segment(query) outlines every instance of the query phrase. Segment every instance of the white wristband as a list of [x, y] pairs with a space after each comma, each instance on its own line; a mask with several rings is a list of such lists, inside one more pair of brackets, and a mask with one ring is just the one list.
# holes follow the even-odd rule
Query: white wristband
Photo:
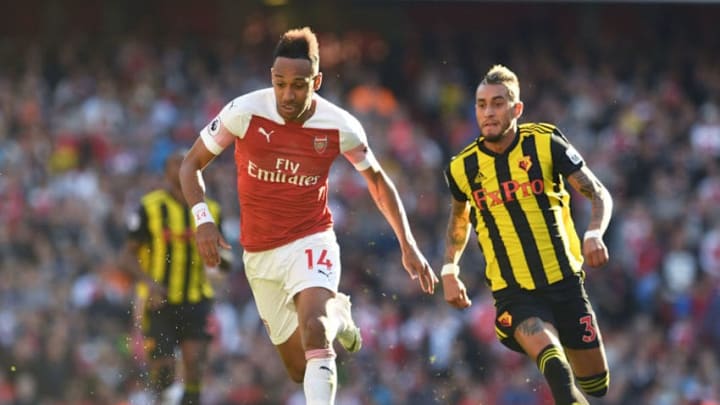
[[584, 235], [583, 240], [586, 240], [590, 238], [598, 238], [602, 239], [603, 234], [601, 230], [597, 229], [593, 229], [595, 230], [590, 230], [586, 231]]
[[207, 222], [215, 223], [210, 213], [209, 208], [205, 202], [199, 202], [192, 207], [192, 212], [195, 222], [196, 227], [204, 223], [209, 223]]
[[460, 270], [458, 265], [454, 263], [447, 263], [442, 267], [441, 272], [441, 276], [449, 275], [453, 275], [457, 276], [459, 274], [459, 270]]

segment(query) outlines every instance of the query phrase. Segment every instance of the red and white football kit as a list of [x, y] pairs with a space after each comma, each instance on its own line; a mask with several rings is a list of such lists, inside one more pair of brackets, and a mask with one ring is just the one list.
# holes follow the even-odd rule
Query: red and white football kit
[[[241, 243], [244, 249], [245, 271], [253, 291], [260, 315], [268, 327], [271, 339], [275, 345], [284, 342], [298, 326], [292, 298], [298, 292], [309, 287], [323, 287], [337, 292], [340, 272], [339, 249], [332, 227], [332, 215], [328, 207], [328, 174], [333, 161], [342, 153], [359, 171], [378, 165], [368, 146], [365, 132], [358, 120], [346, 111], [315, 94], [313, 98], [315, 109], [314, 114], [303, 123], [287, 122], [276, 111], [276, 100], [272, 87], [243, 95], [228, 103], [216, 118], [201, 131], [200, 136], [207, 149], [217, 155], [233, 143], [237, 174], [237, 183], [241, 220]], [[219, 131], [222, 124], [232, 135]], [[283, 301], [288, 305], [277, 305]]]
[[[371, 165], [372, 156], [365, 157], [367, 144], [365, 132], [358, 120], [349, 113], [317, 95], [313, 96], [316, 106], [313, 116], [303, 123], [288, 123], [277, 113], [274, 93], [270, 88], [257, 91], [238, 97], [224, 107], [219, 116], [201, 131], [201, 137], [208, 150], [217, 154], [234, 142], [238, 193], [241, 208], [241, 243], [245, 250], [253, 252], [266, 250], [283, 245], [299, 238], [332, 228], [332, 217], [327, 205], [328, 175], [331, 164], [339, 154], [344, 154], [360, 171]], [[217, 137], [221, 122], [235, 137]]]

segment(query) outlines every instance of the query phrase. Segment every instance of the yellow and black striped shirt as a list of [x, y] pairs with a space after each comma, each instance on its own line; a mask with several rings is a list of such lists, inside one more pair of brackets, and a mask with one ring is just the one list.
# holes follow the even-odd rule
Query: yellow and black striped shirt
[[[139, 213], [139, 223], [130, 230], [129, 237], [141, 243], [139, 254], [140, 266], [156, 281], [166, 287], [170, 304], [194, 303], [214, 297], [212, 286], [205, 276], [205, 269], [194, 239], [194, 222], [190, 208], [178, 201], [166, 190], [155, 190], [142, 197]], [[220, 224], [220, 205], [216, 202], [207, 198], [207, 204], [216, 223]], [[138, 295], [143, 298], [147, 296], [147, 287], [142, 283], [138, 288]]]
[[481, 137], [453, 157], [446, 170], [445, 175], [453, 197], [459, 201], [469, 201], [471, 205], [470, 217], [486, 262], [485, 277], [492, 291], [519, 289], [533, 290], [559, 281], [575, 273], [581, 272], [582, 260], [581, 246], [570, 212], [570, 196], [565, 188], [563, 178], [580, 169], [584, 163], [581, 157], [555, 125], [543, 123], [526, 123], [519, 125], [517, 136], [505, 152], [498, 154], [486, 148]]

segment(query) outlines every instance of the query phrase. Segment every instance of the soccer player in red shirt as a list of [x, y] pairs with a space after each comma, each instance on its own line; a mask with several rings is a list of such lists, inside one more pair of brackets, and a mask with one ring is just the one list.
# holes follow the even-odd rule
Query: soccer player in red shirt
[[353, 115], [316, 94], [322, 82], [322, 74], [319, 70], [319, 46], [315, 34], [307, 27], [288, 31], [280, 39], [274, 51], [271, 72], [272, 87], [245, 94], [232, 100], [202, 131], [179, 169], [183, 193], [195, 216], [197, 245], [206, 265], [213, 266], [220, 262], [220, 249], [230, 248], [209, 215], [204, 200], [204, 192], [198, 173], [226, 148], [233, 143], [237, 172], [237, 186], [241, 212], [241, 240], [245, 270], [259, 312], [292, 380], [303, 383], [306, 400], [309, 405], [334, 403], [337, 382], [335, 356], [332, 343], [336, 337], [341, 345], [351, 353], [361, 349], [361, 336], [350, 315], [350, 303], [347, 296], [338, 292], [340, 273], [340, 252], [333, 229], [332, 215], [328, 207], [328, 174], [333, 161], [342, 154], [365, 179], [372, 198], [392, 228], [400, 244], [403, 265], [413, 280], [417, 278], [423, 291], [431, 295], [438, 280], [416, 243], [402, 203], [395, 187], [371, 152], [363, 127]]

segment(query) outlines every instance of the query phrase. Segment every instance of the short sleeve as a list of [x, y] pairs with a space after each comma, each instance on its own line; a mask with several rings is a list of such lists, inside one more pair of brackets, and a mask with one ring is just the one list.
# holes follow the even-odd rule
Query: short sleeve
[[250, 97], [252, 95], [246, 95], [237, 98], [226, 105], [221, 111], [218, 117], [222, 123], [234, 136], [243, 138], [249, 126], [250, 120], [252, 115], [251, 111], [246, 105], [251, 102]]
[[343, 116], [345, 125], [340, 130], [340, 152], [344, 153], [354, 149], [361, 145], [367, 146], [367, 135], [362, 125], [356, 117], [348, 113], [344, 112]]
[[461, 191], [454, 178], [452, 174], [451, 167], [449, 164], [444, 171], [444, 176], [449, 189], [454, 199], [460, 202], [464, 202], [468, 200], [467, 196]]
[[551, 144], [551, 148], [553, 159], [554, 170], [567, 177], [569, 175], [575, 172], [584, 166], [584, 160], [578, 151], [572, 146], [568, 140], [560, 130], [555, 128], [552, 135]]
[[144, 206], [140, 206], [137, 210], [129, 214], [126, 219], [126, 227], [129, 239], [141, 242], [148, 242], [151, 238], [148, 223], [148, 216]]
[[[200, 136], [204, 144], [209, 151], [216, 155], [220, 154], [223, 150], [233, 143], [235, 137], [243, 137], [249, 125], [251, 113], [242, 108], [244, 104], [241, 98], [238, 98], [225, 105], [219, 114], [200, 131]], [[222, 125], [228, 130], [226, 131], [220, 131]]]
[[380, 166], [368, 144], [367, 136], [363, 127], [359, 120], [351, 114], [343, 111], [341, 115], [343, 119], [343, 125], [339, 132], [340, 140], [340, 152], [352, 163], [356, 170], [360, 171], [365, 170], [371, 167], [376, 168]]

